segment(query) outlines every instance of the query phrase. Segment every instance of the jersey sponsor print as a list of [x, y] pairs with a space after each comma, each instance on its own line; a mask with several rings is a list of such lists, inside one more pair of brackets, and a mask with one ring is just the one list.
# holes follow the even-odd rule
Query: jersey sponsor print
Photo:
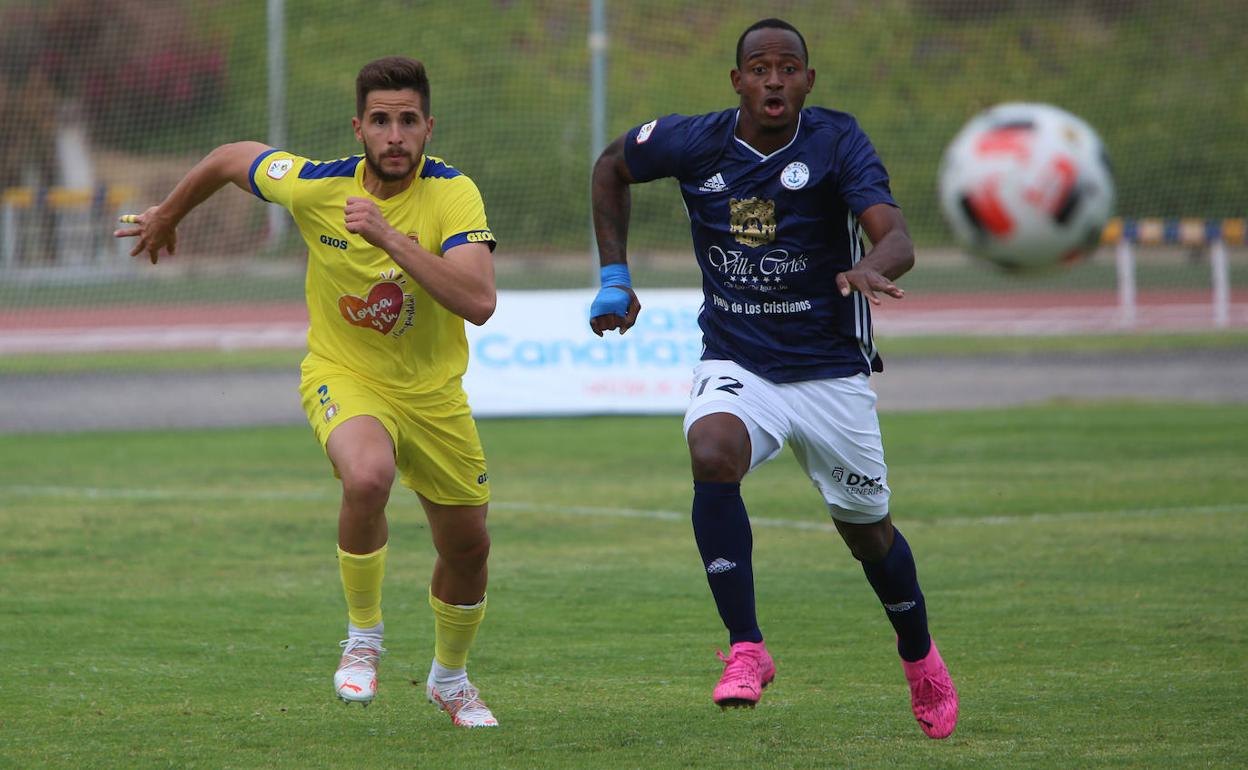
[[803, 109], [793, 141], [767, 156], [736, 137], [737, 109], [694, 116], [667, 115], [638, 127], [627, 134], [625, 155], [632, 177], [639, 182], [675, 176], [688, 212], [695, 253], [703, 278], [704, 303], [699, 319], [705, 346], [704, 359], [730, 359], [772, 382], [790, 382], [881, 371], [883, 365], [874, 347], [868, 301], [857, 292], [843, 298], [835, 286], [836, 274], [850, 269], [865, 253], [858, 216], [875, 204], [897, 205], [890, 192], [888, 176], [871, 143], [851, 115], [821, 108]]

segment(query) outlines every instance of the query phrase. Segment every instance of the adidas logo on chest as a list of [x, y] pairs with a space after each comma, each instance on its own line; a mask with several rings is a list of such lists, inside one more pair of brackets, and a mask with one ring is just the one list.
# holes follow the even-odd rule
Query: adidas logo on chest
[[725, 189], [727, 185], [721, 173], [717, 172], [712, 176], [704, 181], [698, 191], [707, 192], [719, 192]]

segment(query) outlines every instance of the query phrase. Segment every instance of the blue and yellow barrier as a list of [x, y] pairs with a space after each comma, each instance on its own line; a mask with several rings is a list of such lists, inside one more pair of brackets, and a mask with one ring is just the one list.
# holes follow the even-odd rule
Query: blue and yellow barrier
[[76, 188], [54, 187], [46, 188], [14, 187], [5, 189], [0, 195], [0, 206], [11, 207], [18, 209], [38, 209], [49, 208], [58, 210], [91, 209], [110, 211], [119, 208], [135, 197], [133, 188], [121, 185], [102, 185], [92, 188]]
[[1207, 245], [1219, 241], [1229, 246], [1243, 246], [1248, 232], [1248, 219], [1242, 218], [1210, 219], [1188, 218], [1177, 219], [1145, 218], [1129, 220], [1115, 217], [1109, 221], [1103, 231], [1101, 240], [1102, 244], [1115, 244], [1123, 241], [1144, 245], [1174, 244], [1192, 246]]

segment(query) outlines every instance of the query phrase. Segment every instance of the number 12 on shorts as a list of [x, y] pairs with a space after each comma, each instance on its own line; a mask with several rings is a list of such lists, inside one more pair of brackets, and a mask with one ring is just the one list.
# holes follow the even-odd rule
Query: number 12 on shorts
[[693, 397], [696, 398], [702, 396], [711, 380], [714, 379], [718, 382], [723, 381], [723, 384], [718, 385], [713, 389], [726, 392], [734, 396], [738, 396], [737, 391], [744, 387], [743, 383], [734, 378], [726, 376], [720, 376], [714, 378], [708, 377], [701, 380]]

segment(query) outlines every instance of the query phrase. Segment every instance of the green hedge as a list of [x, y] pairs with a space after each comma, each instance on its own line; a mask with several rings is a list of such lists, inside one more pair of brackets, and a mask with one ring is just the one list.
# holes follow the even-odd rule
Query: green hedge
[[[807, 37], [818, 82], [809, 102], [853, 112], [870, 134], [887, 165], [917, 240], [925, 245], [948, 241], [935, 201], [936, 170], [943, 147], [965, 120], [982, 108], [1007, 100], [1048, 101], [1082, 115], [1102, 133], [1115, 165], [1121, 213], [1128, 216], [1243, 216], [1248, 189], [1242, 169], [1248, 125], [1248, 67], [1242, 35], [1248, 24], [1248, 4], [1234, 0], [1055, 2], [779, 2], [766, 9], [797, 24]], [[513, 249], [537, 251], [583, 250], [588, 239], [589, 105], [586, 3], [466, 0], [455, 4], [388, 1], [365, 3], [304, 0], [288, 4], [289, 148], [317, 157], [336, 157], [356, 151], [350, 128], [354, 73], [371, 57], [398, 53], [425, 59], [431, 73], [436, 131], [430, 150], [469, 173], [483, 189], [492, 223]], [[611, 137], [660, 113], [715, 110], [736, 104], [728, 79], [738, 33], [762, 13], [755, 4], [659, 0], [610, 3], [609, 130]], [[221, 141], [267, 137], [266, 57], [263, 2], [223, 0], [209, 5], [187, 5], [201, 37], [227, 52], [226, 90], [212, 114], [165, 124], [158, 113], [142, 123], [145, 146], [153, 150], [204, 150]], [[669, 183], [635, 193], [634, 249], [683, 247], [687, 229], [673, 188]]]

